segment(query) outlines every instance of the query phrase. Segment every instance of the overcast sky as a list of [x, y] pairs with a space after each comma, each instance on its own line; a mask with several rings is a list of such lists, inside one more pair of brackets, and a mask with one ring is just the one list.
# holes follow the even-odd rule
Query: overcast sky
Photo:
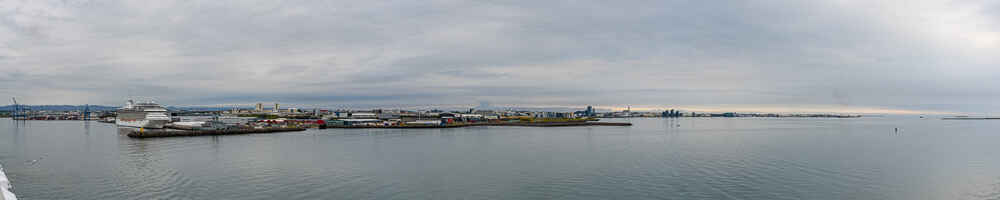
[[292, 105], [408, 105], [579, 106], [592, 105], [610, 109], [630, 105], [637, 108], [678, 108], [707, 111], [716, 110], [802, 112], [966, 113], [981, 114], [1000, 111], [1000, 1], [927, 1], [923, 0], [835, 1], [770, 0], [766, 1], [433, 1], [228, 1], [224, 0], [180, 1], [2, 0], [0, 10], [0, 96], [14, 96], [27, 104], [91, 104], [120, 105], [129, 96], [154, 98], [167, 105], [246, 104], [277, 101]]

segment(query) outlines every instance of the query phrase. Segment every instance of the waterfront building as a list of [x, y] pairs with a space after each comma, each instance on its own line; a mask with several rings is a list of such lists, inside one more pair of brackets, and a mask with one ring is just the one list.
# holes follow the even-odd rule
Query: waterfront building
[[327, 118], [332, 118], [330, 119], [339, 118], [348, 118], [350, 117], [350, 113], [345, 111], [334, 111], [333, 113], [327, 116]]
[[445, 124], [441, 121], [443, 120], [417, 120], [413, 121], [405, 122], [405, 124], [410, 125], [441, 125]]
[[350, 126], [372, 126], [380, 124], [383, 120], [375, 119], [340, 119], [338, 120], [333, 120], [326, 123], [329, 125]]
[[383, 112], [384, 113], [380, 113], [376, 114], [378, 119], [398, 119], [400, 118], [400, 114], [395, 113]]
[[377, 118], [376, 113], [350, 113], [349, 116], [350, 118], [359, 119], [375, 119]]
[[574, 113], [568, 112], [536, 112], [533, 116], [536, 118], [574, 118]]
[[458, 114], [458, 117], [465, 119], [472, 119], [474, 120], [479, 119], [483, 119], [484, 117], [483, 115], [479, 114]]

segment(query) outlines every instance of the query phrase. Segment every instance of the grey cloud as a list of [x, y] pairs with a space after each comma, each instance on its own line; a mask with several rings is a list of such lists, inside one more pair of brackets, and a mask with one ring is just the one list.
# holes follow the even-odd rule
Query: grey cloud
[[[974, 112], [997, 108], [994, 103], [1000, 96], [997, 65], [1000, 61], [987, 55], [1000, 49], [997, 25], [999, 4], [986, 1], [942, 2], [930, 1], [887, 1], [882, 3], [839, 1], [755, 1], [733, 2], [689, 1], [503, 1], [499, 2], [455, 1], [344, 2], [332, 1], [161, 1], [142, 3], [123, 1], [18, 1], [0, 7], [0, 70], [0, 92], [34, 102], [112, 104], [131, 94], [160, 97], [162, 102], [177, 104], [209, 104], [279, 100], [305, 104], [344, 103], [369, 104], [476, 104], [485, 100], [493, 104], [591, 104], [706, 105], [729, 104], [764, 105], [831, 105], [962, 112]], [[93, 94], [86, 102], [69, 102], [72, 98], [49, 101], [26, 91], [68, 95]]]

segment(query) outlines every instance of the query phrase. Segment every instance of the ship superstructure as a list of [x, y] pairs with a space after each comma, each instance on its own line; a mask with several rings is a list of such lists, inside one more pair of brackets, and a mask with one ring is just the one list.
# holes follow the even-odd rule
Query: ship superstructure
[[170, 117], [166, 113], [167, 111], [164, 107], [152, 101], [146, 102], [136, 103], [132, 100], [128, 100], [125, 106], [119, 109], [117, 113], [116, 124], [123, 126], [141, 128], [163, 128], [167, 123], [171, 121]]

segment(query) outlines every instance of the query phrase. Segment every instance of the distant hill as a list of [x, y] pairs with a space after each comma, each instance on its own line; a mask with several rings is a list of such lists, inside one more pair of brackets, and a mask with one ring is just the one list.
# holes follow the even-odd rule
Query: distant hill
[[[88, 106], [82, 105], [22, 105], [21, 104], [22, 108], [27, 108], [33, 111], [74, 111], [83, 110]], [[89, 108], [92, 111], [109, 111], [117, 109], [118, 107], [107, 106], [97, 105], [90, 105]], [[14, 111], [14, 105], [6, 105], [4, 106], [0, 106], [0, 111]]]
[[[22, 107], [26, 107], [33, 111], [81, 111], [85, 109], [86, 105], [21, 105]], [[180, 107], [168, 106], [167, 109], [170, 110], [206, 111], [217, 111], [228, 110], [232, 108], [206, 107]], [[94, 105], [90, 105], [89, 108], [92, 111], [113, 111], [121, 107], [119, 106], [110, 106]], [[13, 105], [6, 105], [4, 106], [0, 106], [0, 112], [9, 111], [13, 111], [14, 107]]]

